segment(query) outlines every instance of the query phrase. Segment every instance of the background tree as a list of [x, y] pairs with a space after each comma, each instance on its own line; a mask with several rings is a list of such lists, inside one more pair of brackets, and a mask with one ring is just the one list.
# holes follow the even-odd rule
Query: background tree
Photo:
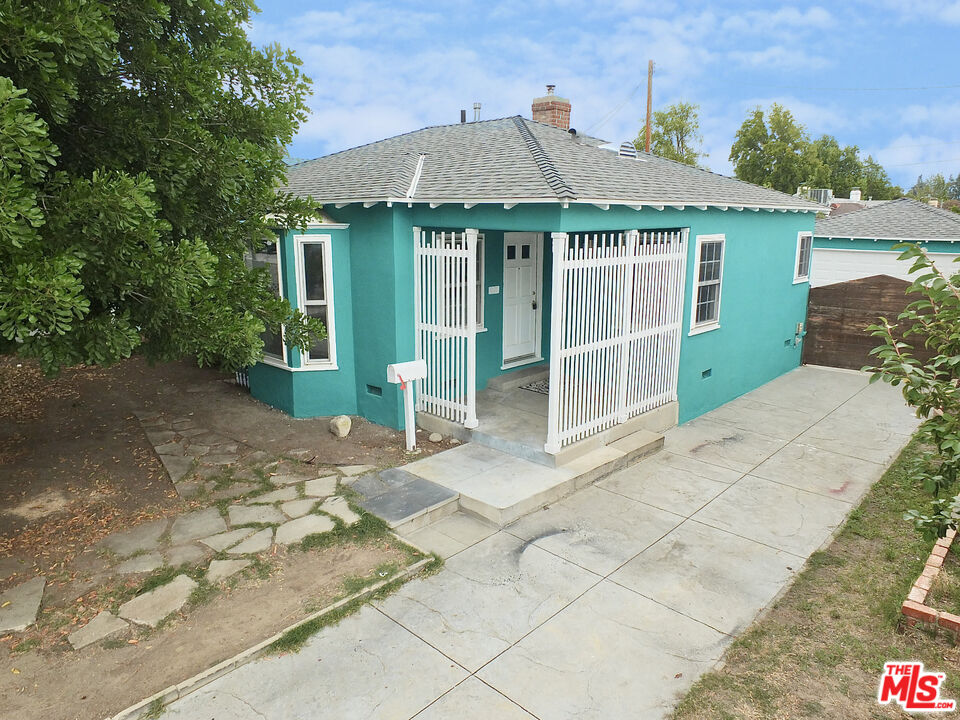
[[[654, 111], [653, 115], [651, 137], [651, 151], [656, 155], [690, 165], [699, 166], [701, 158], [708, 156], [700, 150], [703, 138], [699, 131], [700, 126], [698, 110], [700, 105], [684, 102], [680, 102], [669, 106], [661, 111]], [[645, 146], [646, 123], [633, 143], [639, 150], [643, 150]]]
[[757, 107], [750, 113], [736, 134], [729, 158], [733, 162], [736, 178], [792, 194], [812, 175], [808, 149], [809, 139], [802, 125], [796, 122], [790, 111], [774, 102], [765, 117], [761, 108]]
[[804, 127], [796, 122], [790, 111], [774, 103], [766, 116], [759, 107], [751, 111], [739, 130], [731, 149], [730, 160], [734, 162], [736, 176], [741, 179], [792, 194], [801, 186], [832, 189], [837, 197], [848, 197], [851, 189], [859, 187], [864, 198], [891, 199], [902, 195], [902, 189], [892, 184], [885, 170], [870, 156], [863, 160], [856, 145], [841, 146], [834, 136], [824, 135], [810, 142]]
[[268, 213], [277, 215], [282, 226], [299, 226], [314, 207], [274, 190], [283, 183], [285, 147], [305, 117], [309, 81], [300, 73], [296, 56], [277, 47], [253, 48], [243, 29], [254, 7], [246, 0], [145, 0], [63, 0], [55, 3], [0, 0], [0, 257], [0, 335], [9, 350], [38, 358], [48, 372], [71, 363], [111, 363], [140, 350], [153, 360], [193, 355], [202, 363], [220, 362], [229, 368], [250, 364], [261, 355], [263, 330], [285, 328], [288, 343], [304, 347], [324, 329], [274, 296], [265, 273], [246, 268], [243, 253], [269, 235]]
[[960, 200], [960, 176], [945, 178], [943, 174], [938, 173], [926, 179], [921, 174], [917, 181], [908, 193], [909, 196], [921, 201], [936, 200], [943, 202], [949, 200]]

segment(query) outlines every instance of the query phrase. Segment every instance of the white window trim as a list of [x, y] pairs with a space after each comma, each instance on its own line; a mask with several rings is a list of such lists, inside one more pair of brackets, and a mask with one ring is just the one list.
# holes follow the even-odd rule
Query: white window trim
[[[287, 369], [289, 367], [288, 363], [287, 350], [282, 328], [281, 329], [281, 357], [269, 355], [264, 351], [263, 355], [260, 361], [265, 364]], [[275, 244], [277, 259], [277, 266], [278, 294], [281, 299], [285, 297], [283, 284], [283, 263], [281, 243], [281, 239], [278, 235]]]
[[295, 255], [295, 268], [298, 308], [305, 313], [307, 305], [303, 259], [303, 246], [307, 244], [318, 244], [323, 247], [325, 291], [327, 314], [326, 326], [328, 337], [329, 359], [310, 359], [308, 350], [300, 351], [301, 367], [312, 370], [337, 370], [335, 334], [335, 317], [333, 283], [332, 236], [324, 234], [294, 235]]
[[[794, 262], [794, 284], [805, 283], [809, 283], [813, 257], [813, 234], [809, 231], [798, 231], [795, 259]], [[810, 238], [810, 250], [808, 255], [807, 274], [802, 276], [798, 274], [800, 254], [802, 242], [804, 238]]]
[[[695, 257], [691, 303], [690, 328], [688, 336], [695, 335], [715, 330], [720, 328], [720, 318], [724, 264], [726, 259], [725, 234], [711, 234], [696, 236]], [[720, 271], [719, 275], [716, 305], [717, 309], [715, 320], [700, 323], [696, 323], [697, 306], [700, 284], [699, 280], [702, 245], [707, 242], [717, 242], [721, 243]]]

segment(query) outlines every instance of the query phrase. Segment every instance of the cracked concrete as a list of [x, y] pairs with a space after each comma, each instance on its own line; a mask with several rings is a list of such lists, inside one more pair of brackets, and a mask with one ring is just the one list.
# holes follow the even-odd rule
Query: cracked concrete
[[222, 717], [280, 719], [323, 711], [331, 717], [382, 718], [547, 719], [664, 718], [697, 678], [720, 662], [724, 651], [792, 578], [809, 554], [825, 543], [905, 443], [917, 422], [905, 417], [895, 389], [879, 384], [869, 386], [864, 374], [804, 367], [666, 434], [664, 450], [499, 531], [457, 514], [410, 535], [418, 545], [449, 557], [443, 572], [407, 583], [394, 594], [314, 636], [301, 652], [248, 664], [168, 706], [171, 718]]

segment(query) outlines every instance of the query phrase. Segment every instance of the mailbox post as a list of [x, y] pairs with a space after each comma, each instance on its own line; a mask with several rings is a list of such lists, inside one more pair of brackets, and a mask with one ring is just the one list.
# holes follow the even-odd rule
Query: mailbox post
[[425, 360], [415, 360], [413, 361], [391, 364], [387, 365], [387, 382], [394, 384], [400, 384], [403, 391], [405, 423], [406, 451], [413, 451], [416, 446], [416, 435], [415, 412], [413, 389], [413, 382], [425, 378], [427, 373]]

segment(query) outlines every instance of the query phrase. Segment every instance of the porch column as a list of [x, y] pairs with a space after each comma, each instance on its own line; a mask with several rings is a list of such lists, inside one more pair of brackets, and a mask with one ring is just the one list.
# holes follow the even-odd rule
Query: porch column
[[476, 409], [476, 340], [477, 296], [475, 291], [477, 280], [477, 246], [479, 230], [475, 228], [466, 228], [464, 233], [468, 252], [468, 258], [466, 272], [466, 299], [467, 315], [465, 324], [467, 344], [467, 381], [467, 406], [464, 426], [470, 430], [479, 426]]
[[550, 359], [547, 436], [544, 448], [545, 452], [556, 455], [560, 452], [561, 446], [559, 435], [560, 399], [564, 379], [562, 375], [563, 364], [561, 356], [562, 336], [567, 310], [566, 303], [566, 290], [564, 284], [563, 263], [569, 240], [568, 233], [554, 232], [551, 234], [552, 244], [552, 283]]

